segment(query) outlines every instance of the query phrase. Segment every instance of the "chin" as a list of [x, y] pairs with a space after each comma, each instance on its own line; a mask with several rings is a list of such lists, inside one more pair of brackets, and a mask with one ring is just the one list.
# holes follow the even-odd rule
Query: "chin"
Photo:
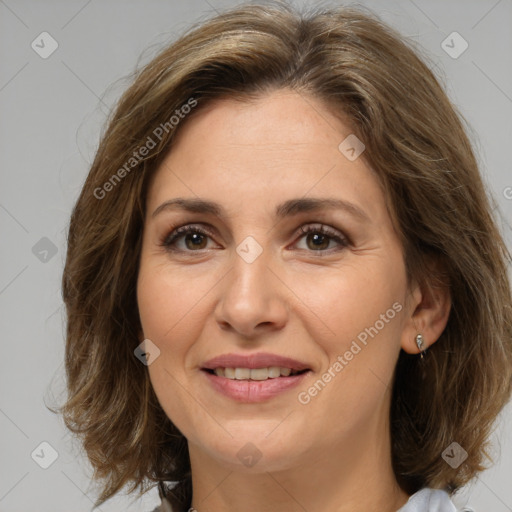
[[[246, 419], [245, 427], [232, 437], [224, 436], [220, 439], [216, 439], [212, 446], [211, 437], [204, 443], [201, 450], [231, 471], [254, 473], [273, 472], [287, 469], [295, 464], [294, 460], [300, 457], [296, 447], [303, 444], [293, 441], [291, 435], [283, 430], [283, 435], [274, 432], [269, 435], [270, 430], [263, 431], [256, 425], [254, 429], [248, 428]], [[227, 428], [232, 434], [231, 430]]]

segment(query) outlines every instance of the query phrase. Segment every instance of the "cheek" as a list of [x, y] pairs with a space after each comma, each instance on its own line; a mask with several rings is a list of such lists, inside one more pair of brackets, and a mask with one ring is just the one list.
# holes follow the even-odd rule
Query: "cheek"
[[[321, 324], [329, 328], [327, 339], [332, 339], [334, 345], [343, 340], [351, 340], [375, 325], [379, 332], [390, 331], [398, 332], [400, 325], [398, 310], [402, 309], [405, 283], [403, 275], [399, 268], [375, 258], [362, 259], [335, 272], [330, 272], [319, 278], [300, 280], [302, 289], [298, 294], [307, 297], [306, 304], [316, 313]], [[393, 308], [394, 303], [400, 304]], [[315, 293], [310, 292], [317, 289]]]
[[[317, 312], [320, 320], [318, 329], [324, 334], [315, 338], [325, 354], [327, 369], [336, 376], [334, 387], [344, 394], [350, 389], [349, 401], [368, 400], [371, 388], [378, 394], [385, 390], [381, 384], [388, 385], [391, 379], [399, 352], [403, 319], [405, 288], [405, 274], [399, 262], [383, 260], [375, 257], [366, 259], [364, 265], [356, 264], [345, 267], [338, 277], [332, 278], [324, 284], [325, 293], [317, 294], [312, 309]], [[328, 332], [322, 325], [328, 326]]]
[[[324, 354], [324, 367], [311, 386], [300, 390], [299, 400], [313, 415], [323, 416], [328, 409], [329, 417], [324, 420], [338, 431], [364, 431], [365, 427], [376, 414], [386, 414], [392, 377], [400, 348], [400, 337], [403, 313], [401, 281], [398, 274], [395, 280], [387, 278], [383, 272], [361, 272], [354, 268], [343, 273], [343, 277], [331, 281], [330, 292], [321, 296], [314, 308], [321, 320], [317, 325], [317, 333], [322, 332], [321, 337], [311, 334]], [[323, 323], [330, 328], [326, 333]], [[343, 426], [338, 422], [343, 418]]]
[[211, 287], [210, 281], [212, 277], [192, 275], [169, 268], [165, 265], [153, 265], [142, 262], [137, 287], [137, 296], [139, 312], [145, 336], [160, 344], [166, 345], [169, 339], [176, 338], [176, 333], [186, 325], [190, 334], [190, 328], [197, 324], [194, 320], [198, 313], [197, 305], [208, 292]]
[[190, 340], [197, 334], [193, 332], [194, 323], [192, 318], [195, 311], [190, 307], [193, 302], [190, 292], [191, 287], [179, 292], [175, 282], [168, 274], [157, 267], [152, 267], [143, 263], [140, 270], [137, 286], [137, 295], [139, 312], [144, 338], [149, 340], [157, 346], [160, 352], [155, 361], [147, 366], [151, 383], [158, 400], [165, 413], [180, 430], [187, 427], [188, 422], [187, 417], [183, 412], [187, 410], [187, 397], [183, 390], [183, 383], [187, 381], [184, 371], [184, 362]]
[[146, 260], [142, 260], [137, 285], [137, 299], [144, 338], [150, 339], [160, 350], [159, 356], [148, 368], [151, 382], [158, 399], [167, 416], [175, 423], [178, 428], [187, 430], [187, 411], [190, 406], [191, 395], [186, 391], [186, 383], [196, 370], [190, 362], [199, 360], [194, 351], [194, 342], [200, 338], [205, 319], [212, 313], [205, 310], [207, 303], [203, 300], [217, 279], [211, 273], [198, 276], [197, 269], [189, 272], [177, 271], [167, 263], [154, 264]]

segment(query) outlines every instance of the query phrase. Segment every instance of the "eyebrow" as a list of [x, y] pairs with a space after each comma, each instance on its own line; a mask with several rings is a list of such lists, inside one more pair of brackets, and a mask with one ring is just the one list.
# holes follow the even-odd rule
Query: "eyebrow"
[[[336, 198], [329, 198], [297, 198], [288, 200], [278, 205], [275, 211], [275, 217], [279, 219], [300, 214], [304, 212], [314, 212], [322, 210], [331, 210], [335, 209], [342, 210], [348, 213], [362, 221], [370, 222], [370, 219], [366, 212], [356, 205], [348, 201]], [[152, 219], [162, 212], [167, 211], [181, 210], [193, 213], [211, 214], [221, 217], [225, 217], [225, 213], [223, 207], [219, 204], [212, 201], [196, 198], [176, 198], [166, 201], [156, 208], [152, 215]]]

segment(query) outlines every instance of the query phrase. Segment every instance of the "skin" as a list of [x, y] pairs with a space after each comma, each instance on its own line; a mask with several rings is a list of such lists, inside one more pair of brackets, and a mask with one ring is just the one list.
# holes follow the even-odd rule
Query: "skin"
[[[350, 162], [337, 147], [352, 131], [315, 98], [287, 90], [277, 90], [246, 103], [230, 99], [216, 100], [187, 120], [178, 133], [175, 143], [149, 185], [137, 292], [143, 339], [149, 339], [160, 348], [160, 356], [148, 367], [151, 381], [163, 410], [188, 440], [192, 471], [193, 505], [199, 512], [258, 511], [298, 512], [320, 510], [343, 512], [395, 511], [407, 502], [408, 496], [398, 485], [391, 467], [389, 420], [391, 381], [400, 350], [418, 354], [414, 336], [421, 331], [428, 346], [436, 341], [446, 325], [451, 301], [446, 290], [428, 292], [414, 283], [408, 288], [402, 249], [386, 206], [384, 194], [375, 176], [362, 157]], [[207, 359], [229, 352], [243, 353], [270, 352], [306, 361], [312, 370], [300, 386], [261, 403], [238, 403], [212, 389], [200, 368]], [[397, 302], [403, 307], [307, 405], [299, 402], [296, 395], [312, 386], [351, 345], [359, 333], [371, 326]], [[360, 207], [370, 219], [364, 222], [342, 210], [305, 212], [279, 220], [273, 217], [275, 207], [285, 200], [306, 197], [339, 197]], [[222, 204], [227, 216], [166, 210], [152, 217], [159, 204], [176, 197], [208, 199]], [[160, 245], [173, 229], [188, 223], [211, 231], [194, 243], [189, 235], [176, 240], [175, 253]], [[349, 240], [346, 246], [328, 237], [318, 242], [296, 230], [306, 225], [327, 226]], [[264, 251], [251, 264], [240, 257], [235, 248], [251, 235]], [[236, 453], [251, 442], [262, 456], [251, 468], [241, 463]]]

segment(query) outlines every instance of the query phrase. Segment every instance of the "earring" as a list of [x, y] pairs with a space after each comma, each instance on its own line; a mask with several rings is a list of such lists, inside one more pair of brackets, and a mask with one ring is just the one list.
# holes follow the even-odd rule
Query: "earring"
[[425, 354], [427, 349], [422, 335], [421, 334], [417, 334], [416, 338], [416, 343], [420, 351], [421, 357], [422, 360]]

